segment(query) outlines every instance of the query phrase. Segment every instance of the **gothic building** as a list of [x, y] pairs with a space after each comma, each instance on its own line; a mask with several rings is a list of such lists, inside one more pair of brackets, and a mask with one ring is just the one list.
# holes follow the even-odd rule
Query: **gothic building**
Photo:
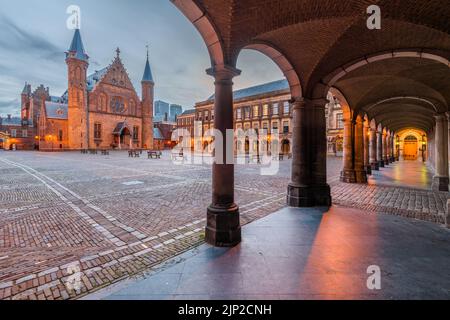
[[66, 62], [68, 69], [68, 90], [60, 97], [51, 96], [48, 88], [41, 86], [33, 92], [30, 85], [26, 84], [22, 94], [22, 125], [33, 128], [32, 136], [36, 141], [40, 150], [47, 151], [93, 149], [125, 149], [136, 148], [153, 149], [153, 111], [154, 83], [150, 66], [148, 55], [141, 84], [142, 90], [142, 101], [139, 97], [120, 58], [120, 49], [116, 50], [116, 57], [110, 65], [88, 76], [89, 57], [85, 51], [80, 32], [77, 28], [70, 47], [66, 54]]

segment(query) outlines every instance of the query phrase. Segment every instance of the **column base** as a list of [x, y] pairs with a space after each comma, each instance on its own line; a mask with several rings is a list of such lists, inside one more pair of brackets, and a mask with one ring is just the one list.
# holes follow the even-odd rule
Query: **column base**
[[369, 165], [367, 166], [366, 167], [366, 171], [367, 175], [372, 175], [372, 167], [373, 166]]
[[367, 183], [368, 180], [367, 177], [366, 171], [355, 171], [356, 178], [356, 182], [359, 183]]
[[380, 160], [382, 161], [379, 161], [379, 168], [384, 168], [385, 166], [384, 160]]
[[350, 183], [355, 183], [357, 182], [356, 178], [356, 174], [355, 170], [346, 170], [344, 169], [341, 173], [340, 180], [341, 182]]
[[208, 244], [218, 247], [233, 247], [241, 242], [241, 229], [240, 222], [239, 207], [234, 203], [230, 208], [215, 208], [211, 206], [207, 208], [207, 222], [205, 239]]
[[287, 205], [291, 207], [312, 207], [316, 206], [321, 207], [330, 207], [332, 203], [331, 194], [331, 190], [329, 185], [313, 186], [298, 186], [291, 184], [288, 186]]
[[449, 177], [445, 177], [435, 176], [433, 178], [432, 186], [432, 190], [437, 191], [444, 191], [448, 192], [449, 190], [449, 185], [450, 181]]
[[389, 160], [390, 159], [386, 158], [384, 160], [384, 165], [386, 166], [390, 164]]
[[447, 203], [447, 207], [445, 211], [444, 223], [446, 227], [450, 229], [450, 200], [448, 200]]
[[379, 163], [377, 162], [375, 162], [371, 164], [372, 171], [379, 171]]

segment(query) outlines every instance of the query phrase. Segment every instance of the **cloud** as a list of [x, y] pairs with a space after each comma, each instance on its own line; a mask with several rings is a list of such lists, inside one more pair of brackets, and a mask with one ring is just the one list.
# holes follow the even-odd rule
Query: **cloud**
[[0, 45], [3, 50], [15, 51], [20, 50], [32, 51], [37, 52], [44, 57], [51, 58], [60, 57], [64, 50], [49, 41], [40, 35], [29, 32], [23, 29], [7, 17], [1, 15], [0, 24]]

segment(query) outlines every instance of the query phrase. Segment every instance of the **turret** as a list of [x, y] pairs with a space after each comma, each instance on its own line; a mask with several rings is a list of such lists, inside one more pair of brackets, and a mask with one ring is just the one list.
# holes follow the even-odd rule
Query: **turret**
[[145, 149], [153, 149], [153, 112], [154, 90], [154, 83], [149, 61], [149, 54], [147, 49], [147, 58], [143, 77], [141, 82], [142, 88], [142, 147]]
[[85, 51], [81, 37], [80, 30], [76, 29], [70, 48], [66, 53], [66, 61], [68, 68], [68, 140], [69, 148], [74, 150], [85, 149], [89, 148], [88, 143], [89, 140], [87, 104], [87, 71], [89, 63], [88, 62], [89, 58]]
[[30, 85], [27, 83], [26, 82], [23, 90], [21, 94], [21, 116], [22, 120], [24, 119], [28, 120], [30, 117], [30, 107], [31, 89], [31, 85]]

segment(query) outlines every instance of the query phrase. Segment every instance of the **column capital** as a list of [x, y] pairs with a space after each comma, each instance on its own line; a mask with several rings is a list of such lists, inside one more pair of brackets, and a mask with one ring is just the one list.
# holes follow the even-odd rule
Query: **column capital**
[[447, 120], [447, 113], [439, 113], [441, 114], [437, 114], [433, 117], [435, 118], [437, 122], [441, 122], [445, 120]]
[[295, 97], [290, 100], [290, 102], [294, 107], [294, 109], [305, 108], [324, 108], [329, 102], [329, 100], [325, 99], [309, 99], [302, 97]]
[[217, 65], [210, 68], [205, 71], [208, 75], [212, 76], [217, 80], [231, 80], [235, 77], [240, 75], [242, 71], [234, 67], [227, 65]]

